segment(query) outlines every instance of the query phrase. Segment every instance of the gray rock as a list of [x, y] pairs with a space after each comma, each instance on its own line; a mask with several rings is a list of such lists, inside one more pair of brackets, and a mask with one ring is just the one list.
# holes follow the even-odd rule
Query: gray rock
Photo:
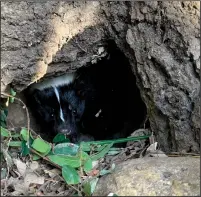
[[173, 158], [167, 157], [169, 158], [149, 158], [135, 159], [127, 161], [117, 165], [117, 166], [113, 173], [105, 176], [101, 177], [97, 185], [97, 187], [93, 195], [96, 196], [106, 196], [111, 192], [116, 194], [119, 196], [200, 196], [200, 158], [184, 157]]

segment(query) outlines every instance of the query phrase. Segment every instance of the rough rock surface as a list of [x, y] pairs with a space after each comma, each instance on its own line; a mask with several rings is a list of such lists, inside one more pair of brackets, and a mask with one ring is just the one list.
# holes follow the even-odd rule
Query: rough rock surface
[[200, 125], [199, 121], [200, 113], [200, 102], [199, 98], [200, 90], [199, 74], [200, 70], [200, 27], [199, 23], [200, 15], [200, 2], [194, 2], [188, 1], [180, 2], [176, 1], [170, 2], [166, 1], [160, 2], [156, 1], [138, 2], [131, 1], [121, 2], [99, 2], [95, 1], [81, 2], [49, 1], [41, 3], [37, 2], [1, 2], [1, 29], [2, 33], [1, 40], [1, 91], [6, 91], [10, 85], [18, 92], [22, 91], [31, 83], [43, 77], [50, 77], [75, 70], [80, 67], [93, 60], [97, 57], [99, 47], [105, 43], [108, 38], [113, 39], [129, 60], [137, 80], [137, 85], [140, 89], [141, 95], [147, 107], [148, 117], [150, 124], [152, 130], [156, 136], [161, 148], [166, 151], [184, 150], [185, 151], [200, 151]]
[[[155, 131], [161, 147], [166, 151], [177, 150], [198, 151], [200, 142], [196, 128], [200, 128], [200, 124], [195, 123], [194, 119], [195, 115], [192, 116], [192, 112], [200, 116], [199, 111], [200, 103], [199, 105], [200, 83], [199, 77], [200, 65], [200, 42], [199, 7], [199, 2], [159, 2], [153, 1], [151, 2], [112, 2], [103, 5], [108, 24], [108, 30], [111, 36], [115, 39], [118, 46], [122, 49], [129, 59], [137, 79], [137, 84], [141, 91], [141, 94], [147, 107], [151, 128]], [[121, 8], [119, 13], [119, 6]]]
[[116, 194], [119, 196], [200, 196], [200, 159], [196, 158], [187, 157], [183, 157], [173, 158], [168, 157], [166, 158], [149, 158], [135, 159], [124, 162], [118, 165], [113, 173], [109, 175], [101, 177], [98, 183], [97, 187], [95, 191], [94, 196], [106, 196], [111, 192]]
[[90, 61], [93, 55], [97, 53], [97, 46], [103, 37], [102, 29], [98, 27], [101, 22], [101, 18], [98, 13], [99, 2], [79, 2], [49, 1], [41, 3], [37, 2], [2, 2], [1, 7], [2, 12], [1, 15], [2, 33], [1, 40], [2, 58], [1, 87], [3, 92], [7, 86], [12, 83], [16, 90], [20, 91], [27, 87], [27, 85], [39, 79], [45, 75], [49, 77], [50, 76], [60, 74], [63, 72], [70, 72]]

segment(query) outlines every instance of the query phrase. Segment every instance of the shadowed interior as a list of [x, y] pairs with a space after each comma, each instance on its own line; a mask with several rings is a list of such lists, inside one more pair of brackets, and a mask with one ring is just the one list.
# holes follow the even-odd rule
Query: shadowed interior
[[[137, 88], [135, 76], [132, 71], [131, 67], [127, 59], [123, 53], [116, 47], [114, 43], [108, 43], [107, 49], [109, 54], [107, 57], [103, 58], [95, 64], [89, 64], [81, 68], [77, 71], [78, 75], [81, 74], [86, 77], [86, 81], [89, 80], [93, 82], [93, 86], [97, 92], [96, 96], [97, 102], [90, 106], [90, 102], [86, 103], [84, 114], [78, 126], [81, 133], [85, 135], [87, 134], [91, 136], [93, 140], [98, 140], [111, 139], [125, 137], [129, 136], [134, 131], [139, 128], [142, 128], [145, 120], [146, 114], [146, 107], [141, 98], [139, 89]], [[46, 135], [41, 135], [46, 137], [52, 135], [50, 134]], [[37, 116], [36, 119], [37, 122]]]

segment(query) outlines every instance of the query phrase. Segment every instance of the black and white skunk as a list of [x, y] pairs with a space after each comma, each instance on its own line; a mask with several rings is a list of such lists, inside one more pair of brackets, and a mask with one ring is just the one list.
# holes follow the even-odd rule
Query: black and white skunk
[[99, 103], [98, 105], [97, 93], [93, 85], [88, 76], [84, 76], [85, 74], [84, 72], [81, 76], [80, 73], [72, 73], [70, 74], [66, 74], [56, 78], [44, 81], [41, 83], [35, 84], [30, 87], [29, 94], [30, 95], [29, 100], [30, 106], [36, 118], [40, 124], [42, 128], [42, 130], [48, 133], [48, 135], [53, 136], [59, 133], [63, 133], [71, 137], [72, 141], [76, 141], [77, 134], [78, 134], [83, 124], [81, 121], [83, 117], [83, 113], [92, 115], [90, 116], [96, 115], [96, 108], [98, 113]]
[[[128, 63], [123, 61], [121, 55], [115, 52], [115, 56], [110, 59], [106, 59], [102, 60], [95, 65], [81, 68], [75, 73], [68, 74], [45, 81], [41, 83], [34, 84], [30, 86], [29, 95], [29, 105], [34, 113], [41, 126], [42, 130], [50, 136], [54, 136], [58, 133], [63, 133], [69, 136], [73, 142], [77, 142], [77, 137], [80, 132], [89, 134], [99, 140], [112, 138], [113, 134], [119, 132], [124, 129], [126, 122], [130, 121], [134, 126], [136, 118], [129, 120], [130, 117], [133, 117], [133, 111], [142, 106], [135, 106], [135, 98], [136, 90], [130, 88], [129, 84], [133, 87], [135, 87], [135, 80], [132, 79], [133, 75], [129, 73], [126, 67]], [[134, 129], [131, 125], [129, 133]], [[133, 102], [133, 106], [129, 104]]]

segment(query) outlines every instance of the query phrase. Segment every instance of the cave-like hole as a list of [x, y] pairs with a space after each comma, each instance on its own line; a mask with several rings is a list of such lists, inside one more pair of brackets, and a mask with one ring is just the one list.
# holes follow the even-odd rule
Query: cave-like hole
[[[82, 87], [90, 89], [90, 85], [85, 85], [88, 78], [92, 79], [93, 82], [98, 91], [98, 97], [94, 98], [99, 100], [90, 108], [97, 108], [95, 109], [90, 109], [81, 119], [79, 123], [79, 132], [92, 136], [94, 140], [114, 139], [115, 138], [127, 137], [137, 129], [143, 128], [146, 117], [146, 107], [141, 98], [140, 92], [136, 84], [136, 79], [128, 60], [122, 52], [113, 44], [108, 44], [107, 48], [108, 50], [108, 55], [100, 60], [95, 64], [89, 64], [77, 71], [82, 74], [85, 73], [86, 81], [79, 82], [81, 89], [78, 91], [82, 93]], [[93, 91], [89, 91], [88, 95], [84, 95], [83, 99], [89, 99], [89, 103], [85, 102], [85, 104], [90, 106], [90, 101], [93, 102]], [[46, 100], [44, 104], [37, 105], [43, 110], [54, 102]], [[46, 91], [47, 98], [51, 99], [51, 93], [56, 93], [52, 88], [52, 91]], [[45, 115], [42, 119], [38, 120], [39, 124], [43, 124], [45, 118]], [[50, 136], [50, 128], [45, 128], [49, 135], [42, 135], [45, 136]], [[34, 111], [38, 107], [35, 105], [30, 109]], [[29, 101], [27, 105], [31, 107], [32, 103]], [[60, 103], [62, 106], [62, 100], [60, 97]], [[64, 108], [70, 108], [66, 104]], [[81, 106], [75, 110], [80, 110]], [[72, 92], [72, 96], [75, 97], [75, 96]], [[56, 115], [61, 117], [61, 114]], [[95, 112], [96, 114], [90, 115]], [[34, 113], [36, 117], [38, 115]], [[41, 95], [44, 100], [45, 98]], [[53, 126], [48, 125], [53, 128]], [[64, 109], [65, 113], [67, 113]]]

